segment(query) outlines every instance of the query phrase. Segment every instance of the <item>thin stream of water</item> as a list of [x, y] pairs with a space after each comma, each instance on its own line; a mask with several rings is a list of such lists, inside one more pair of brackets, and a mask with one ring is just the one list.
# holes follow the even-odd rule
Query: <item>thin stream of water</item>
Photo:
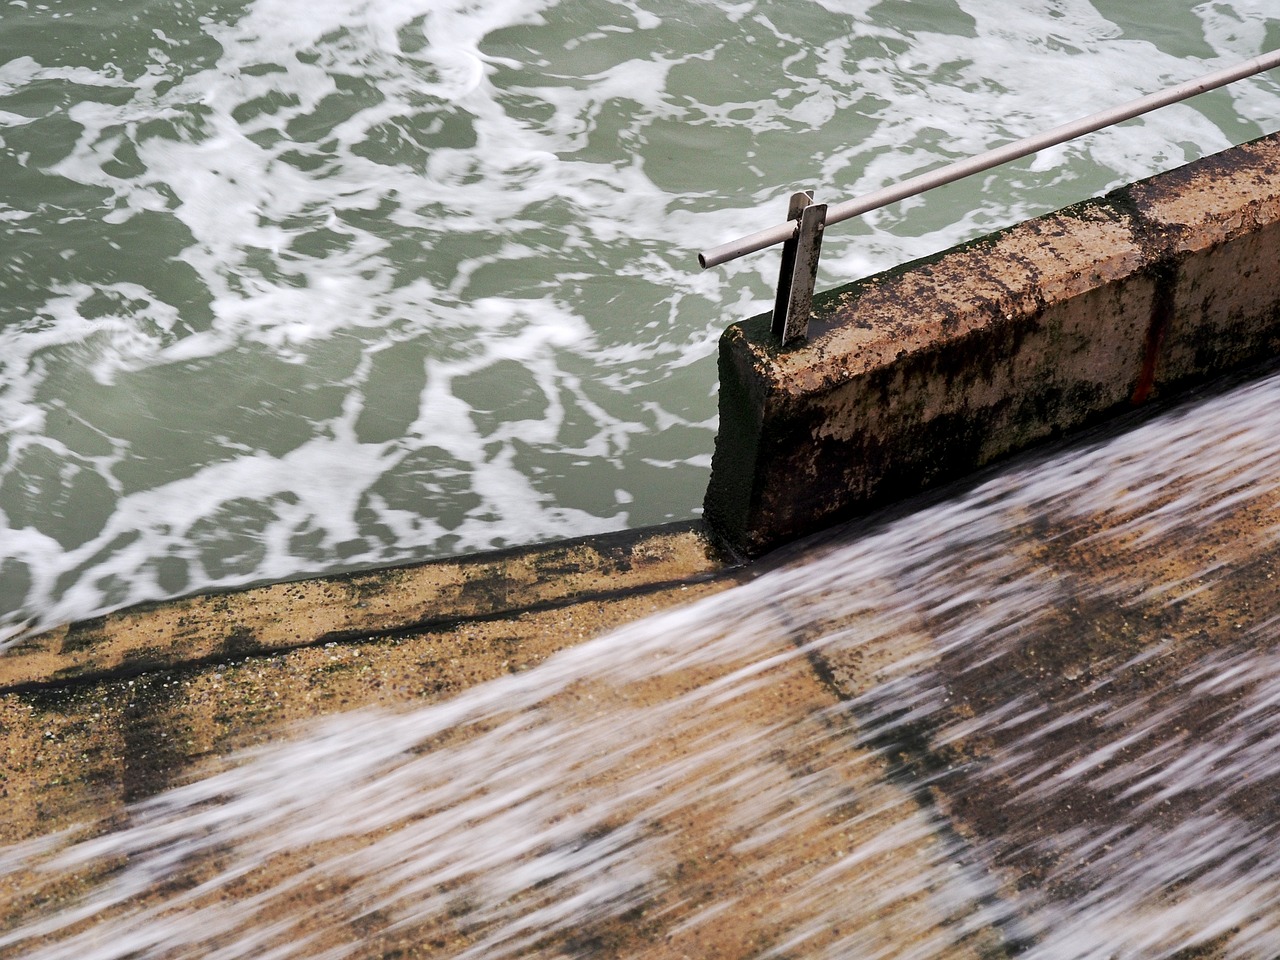
[[1280, 526], [1280, 378], [1271, 376], [1180, 408], [1119, 434], [999, 471], [974, 488], [845, 540], [828, 543], [752, 582], [568, 650], [532, 669], [411, 711], [345, 713], [236, 758], [216, 772], [131, 805], [123, 817], [0, 850], [0, 863], [26, 893], [12, 904], [0, 948], [31, 958], [220, 957], [375, 957], [418, 948], [440, 957], [701, 956], [920, 958], [1013, 955], [1040, 958], [1178, 957], [1195, 948], [1229, 958], [1271, 958], [1280, 944], [1280, 823], [1273, 800], [1280, 785], [1280, 604], [1272, 581]]

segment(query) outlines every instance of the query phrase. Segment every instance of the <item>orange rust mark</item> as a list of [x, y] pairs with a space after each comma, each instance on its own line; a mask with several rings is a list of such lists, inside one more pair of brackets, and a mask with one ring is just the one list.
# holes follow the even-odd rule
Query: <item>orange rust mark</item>
[[1131, 396], [1131, 405], [1142, 404], [1150, 395], [1154, 385], [1159, 354], [1167, 334], [1173, 309], [1174, 283], [1177, 271], [1165, 265], [1158, 265], [1155, 271], [1155, 288], [1150, 321], [1146, 332], [1142, 365]]

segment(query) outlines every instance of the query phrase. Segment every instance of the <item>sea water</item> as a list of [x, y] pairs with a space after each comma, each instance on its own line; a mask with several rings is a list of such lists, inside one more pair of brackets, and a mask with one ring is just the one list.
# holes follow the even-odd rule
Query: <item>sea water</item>
[[[249, 582], [397, 562], [685, 518], [698, 514], [716, 428], [715, 342], [725, 324], [768, 308], [777, 255], [766, 253], [704, 273], [695, 268], [697, 250], [780, 220], [790, 191], [806, 186], [828, 201], [856, 194], [1260, 53], [1280, 43], [1280, 24], [1262, 0], [1142, 3], [1113, 0], [741, 0], [231, 0], [196, 4], [118, 0], [2, 0], [0, 25], [0, 632], [53, 624], [133, 602]], [[825, 239], [821, 287], [850, 280], [1274, 130], [1280, 99], [1276, 79], [1256, 78], [843, 225]]]

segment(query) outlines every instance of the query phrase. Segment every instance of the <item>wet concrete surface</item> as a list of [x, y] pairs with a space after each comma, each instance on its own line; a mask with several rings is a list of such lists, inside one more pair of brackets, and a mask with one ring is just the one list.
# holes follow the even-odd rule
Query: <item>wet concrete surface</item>
[[[89, 837], [128, 827], [141, 800], [244, 764], [245, 750], [285, 741], [306, 722], [344, 714], [366, 724], [369, 709], [398, 711], [448, 699], [650, 614], [721, 593], [751, 575], [723, 561], [695, 526], [526, 550], [377, 576], [394, 583], [415, 582], [450, 600], [425, 607], [406, 600], [403, 606], [430, 625], [361, 633], [346, 581], [306, 583], [124, 611], [92, 626], [96, 643], [66, 650], [75, 669], [41, 685], [22, 680], [0, 695], [4, 779], [0, 783], [0, 841], [20, 846], [66, 830]], [[628, 824], [643, 824], [647, 844], [662, 844], [672, 864], [635, 907], [618, 916], [605, 913], [539, 939], [538, 949], [564, 955], [729, 958], [763, 955], [792, 940], [819, 954], [854, 942], [883, 955], [950, 935], [955, 911], [970, 902], [968, 889], [948, 895], [901, 880], [935, 873], [949, 850], [915, 799], [886, 776], [885, 760], [844, 732], [837, 694], [782, 631], [747, 644], [727, 636], [718, 655], [623, 681], [577, 682], [541, 707], [557, 723], [605, 732], [604, 751], [551, 798], [583, 820], [575, 844], [589, 846]], [[312, 950], [339, 949], [361, 957], [422, 957], [480, 949], [494, 926], [461, 907], [388, 935], [366, 918], [346, 917], [328, 879], [272, 908], [314, 939]], [[0, 878], [0, 930], [68, 909], [119, 866], [63, 873], [15, 868]], [[343, 845], [337, 840], [256, 865], [234, 887], [247, 901], [308, 871]], [[221, 643], [228, 609], [239, 623], [259, 623], [258, 639], [295, 636], [294, 614], [312, 631], [343, 627], [342, 639], [244, 652]], [[130, 898], [127, 906], [97, 910], [89, 931], [153, 908], [161, 925], [173, 893], [210, 876], [193, 856], [193, 874]], [[779, 661], [759, 683], [709, 709], [690, 709], [681, 703], [763, 660]], [[1001, 934], [980, 924], [947, 955], [975, 959], [1000, 953]], [[156, 641], [180, 622], [189, 639], [160, 663]], [[366, 589], [372, 623], [385, 627], [388, 606]], [[117, 668], [130, 660], [112, 643], [152, 658], [123, 675]], [[37, 636], [32, 657], [54, 657], [59, 643]], [[535, 583], [527, 572], [555, 566], [561, 578]], [[809, 816], [808, 807], [834, 794], [839, 803]], [[460, 750], [482, 728], [447, 738]], [[582, 808], [605, 807], [603, 823], [594, 825]], [[56, 948], [53, 938], [26, 941], [28, 949]], [[759, 833], [760, 804], [776, 829]], [[74, 626], [53, 636], [75, 636], [85, 628]], [[334, 610], [312, 600], [328, 595]], [[678, 652], [683, 637], [666, 638]]]
[[277, 736], [284, 725], [359, 707], [404, 705], [439, 699], [498, 676], [528, 669], [555, 651], [628, 622], [731, 586], [734, 572], [692, 523], [359, 574], [282, 584], [134, 608], [34, 636], [0, 657], [0, 803], [0, 841], [13, 842], [99, 816], [207, 771], [208, 762]]

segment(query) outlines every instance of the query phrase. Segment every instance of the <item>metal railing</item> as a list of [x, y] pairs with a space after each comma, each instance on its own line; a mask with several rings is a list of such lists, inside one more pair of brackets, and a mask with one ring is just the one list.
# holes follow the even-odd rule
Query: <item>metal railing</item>
[[782, 242], [782, 262], [773, 315], [773, 332], [785, 345], [806, 335], [823, 232], [829, 226], [1084, 135], [1280, 66], [1280, 49], [1222, 70], [1217, 71], [1101, 112], [1068, 123], [908, 179], [857, 198], [830, 205], [815, 203], [811, 190], [791, 195], [786, 222], [703, 251], [698, 257], [701, 268], [710, 268]]

